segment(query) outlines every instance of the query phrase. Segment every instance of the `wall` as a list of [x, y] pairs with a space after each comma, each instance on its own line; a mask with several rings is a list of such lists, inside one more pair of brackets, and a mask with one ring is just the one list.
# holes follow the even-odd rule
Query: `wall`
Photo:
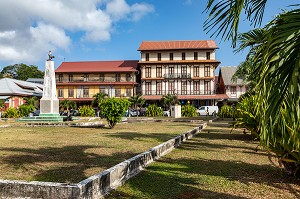
[[20, 181], [0, 180], [0, 198], [21, 198], [34, 199], [38, 198], [49, 199], [57, 198], [61, 199], [74, 198], [82, 199], [95, 198], [100, 198], [114, 189], [122, 185], [125, 181], [139, 173], [141, 170], [155, 160], [168, 153], [175, 147], [177, 147], [183, 142], [192, 137], [206, 127], [206, 124], [201, 124], [200, 126], [178, 136], [134, 157], [100, 173], [90, 177], [76, 184], [53, 183], [49, 182], [32, 182]]

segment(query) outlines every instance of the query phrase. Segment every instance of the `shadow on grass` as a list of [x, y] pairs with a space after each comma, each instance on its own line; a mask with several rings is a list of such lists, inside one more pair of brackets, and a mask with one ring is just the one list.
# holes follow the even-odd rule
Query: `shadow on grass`
[[116, 153], [109, 155], [100, 155], [88, 152], [85, 150], [92, 149], [101, 148], [101, 147], [89, 145], [80, 145], [78, 146], [67, 146], [59, 148], [54, 147], [33, 149], [23, 148], [0, 148], [1, 151], [10, 151], [17, 155], [10, 155], [1, 159], [3, 163], [13, 167], [16, 171], [20, 169], [24, 172], [29, 172], [33, 170], [36, 174], [30, 179], [36, 181], [43, 181], [71, 183], [76, 183], [89, 177], [85, 173], [86, 170], [95, 168], [98, 171], [92, 174], [93, 175], [103, 171], [96, 168], [109, 168], [119, 163], [136, 155], [136, 154], [130, 152]]
[[[126, 187], [117, 189], [107, 196], [106, 198], [176, 198], [229, 198], [238, 199], [249, 198], [248, 191], [238, 187], [234, 182], [237, 181], [243, 184], [250, 185], [253, 183], [257, 183], [267, 185], [278, 189], [287, 191], [292, 195], [299, 199], [300, 193], [288, 184], [299, 184], [299, 182], [291, 178], [285, 178], [282, 174], [279, 169], [268, 165], [258, 165], [235, 161], [227, 161], [203, 159], [197, 159], [197, 160], [185, 158], [174, 159], [164, 158], [163, 159], [146, 168], [140, 175], [126, 182]], [[228, 190], [228, 183], [220, 185], [218, 181], [209, 186], [213, 186], [211, 190], [220, 190], [220, 187], [215, 188], [216, 184], [225, 188], [231, 193], [237, 193], [235, 196], [228, 193], [221, 193], [207, 190], [206, 182], [216, 180], [216, 175], [221, 182], [224, 178], [225, 179], [233, 182], [232, 187]], [[247, 197], [237, 196], [240, 192], [247, 195]], [[254, 190], [250, 195], [256, 192]], [[271, 195], [272, 190], [269, 190]]]

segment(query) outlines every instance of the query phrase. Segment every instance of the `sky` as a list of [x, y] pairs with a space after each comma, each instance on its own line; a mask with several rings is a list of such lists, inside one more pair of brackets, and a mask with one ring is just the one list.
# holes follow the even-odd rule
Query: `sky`
[[[138, 49], [142, 41], [190, 40], [215, 40], [218, 47], [215, 58], [221, 62], [220, 66], [238, 66], [245, 58], [247, 51], [235, 54], [229, 41], [223, 41], [219, 38], [211, 37], [211, 33], [205, 33], [203, 26], [208, 14], [204, 12], [208, 0], [92, 0], [0, 0], [0, 71], [6, 66], [21, 63], [28, 65], [35, 65], [43, 71], [49, 49], [55, 57], [55, 69], [63, 62], [114, 60], [140, 60], [140, 54]], [[288, 5], [299, 3], [299, 0], [269, 0], [266, 9], [263, 24], [269, 21], [277, 14]], [[243, 18], [239, 31], [244, 32], [254, 28]]]

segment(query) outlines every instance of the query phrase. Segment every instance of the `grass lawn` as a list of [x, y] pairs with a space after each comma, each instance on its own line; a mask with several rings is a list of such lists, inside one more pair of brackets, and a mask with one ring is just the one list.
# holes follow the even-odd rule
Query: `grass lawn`
[[231, 198], [235, 199], [258, 198], [258, 199], [265, 198], [300, 198], [300, 181], [287, 176], [278, 166], [276, 158], [272, 155], [258, 148], [258, 151], [255, 150], [259, 143], [252, 140], [249, 134], [244, 135], [241, 130], [236, 129], [230, 134], [231, 128], [218, 127], [215, 122], [214, 125], [207, 127], [204, 131], [182, 145], [157, 161], [153, 163], [138, 175], [128, 181], [121, 187], [109, 194], [106, 198], [147, 198], [151, 199], [186, 198]]
[[5, 128], [0, 128], [0, 179], [13, 180], [44, 181], [76, 183], [90, 176], [98, 173], [157, 145], [189, 130], [199, 125], [192, 123], [166, 122], [153, 122], [131, 123], [117, 124], [114, 129], [102, 128], [55, 127], [25, 127], [23, 123], [17, 123], [10, 120], [6, 122], [1, 121], [0, 125], [11, 125], [11, 127]]

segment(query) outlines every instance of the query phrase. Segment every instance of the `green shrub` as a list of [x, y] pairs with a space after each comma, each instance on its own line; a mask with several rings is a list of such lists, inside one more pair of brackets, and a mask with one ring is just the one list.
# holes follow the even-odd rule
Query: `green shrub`
[[232, 106], [226, 105], [225, 105], [221, 107], [221, 110], [219, 110], [218, 115], [219, 117], [224, 118], [231, 118], [235, 117], [235, 111]]
[[16, 118], [20, 117], [19, 111], [15, 108], [13, 106], [12, 108], [8, 108], [3, 114], [3, 117], [6, 118]]
[[95, 112], [93, 108], [90, 106], [85, 105], [78, 108], [80, 109], [78, 110], [81, 116], [86, 117], [91, 117], [95, 116]]
[[145, 114], [146, 116], [150, 117], [163, 116], [163, 112], [162, 109], [155, 104], [152, 104], [148, 106]]
[[18, 109], [20, 117], [24, 117], [29, 115], [29, 113], [33, 112], [35, 108], [34, 105], [30, 104], [22, 104], [24, 105], [20, 105]]
[[183, 117], [192, 117], [197, 116], [197, 109], [193, 106], [189, 104], [182, 106], [181, 109], [181, 113]]
[[124, 114], [128, 109], [131, 103], [126, 99], [114, 98], [106, 98], [108, 99], [104, 99], [99, 105], [101, 112], [101, 116], [106, 119], [110, 128], [113, 128], [117, 122], [120, 122], [122, 117]]

